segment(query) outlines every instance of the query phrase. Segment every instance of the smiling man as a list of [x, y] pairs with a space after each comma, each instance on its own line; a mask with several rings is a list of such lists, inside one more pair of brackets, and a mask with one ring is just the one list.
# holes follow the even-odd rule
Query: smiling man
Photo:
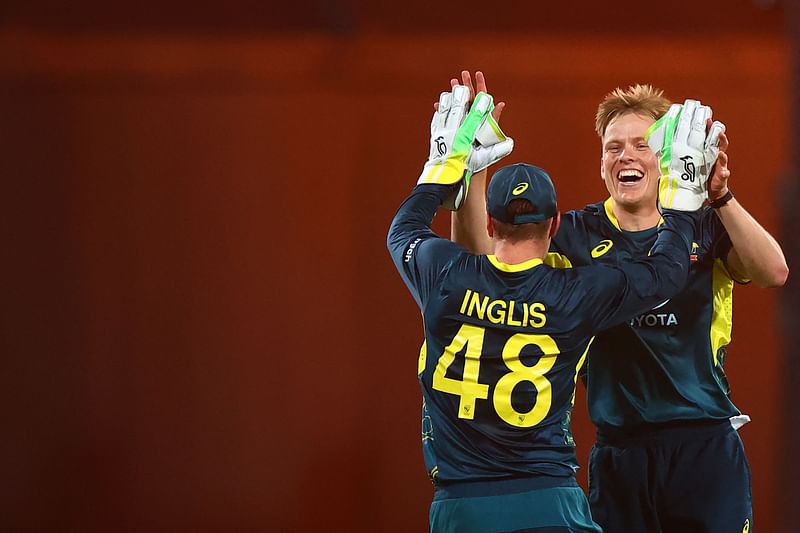
[[[597, 439], [589, 458], [590, 498], [594, 519], [608, 532], [704, 532], [753, 530], [750, 471], [742, 442], [730, 421], [746, 420], [731, 400], [723, 366], [731, 337], [733, 285], [754, 280], [759, 286], [781, 286], [788, 272], [779, 244], [736, 202], [728, 188], [728, 138], [722, 133], [718, 161], [709, 183], [709, 201], [693, 243], [689, 283], [680, 294], [628, 323], [598, 335], [587, 358], [586, 381], [590, 416], [597, 428]], [[596, 263], [616, 265], [647, 254], [662, 219], [656, 201], [662, 170], [645, 137], [652, 124], [671, 108], [662, 92], [645, 84], [609, 93], [597, 108], [596, 129], [601, 141], [601, 176], [611, 198], [566, 214], [552, 247], [577, 265]], [[687, 168], [685, 176], [690, 179], [693, 169]], [[696, 125], [705, 131], [706, 123]]]
[[[655, 155], [644, 138], [644, 134], [655, 119], [648, 114], [644, 116], [633, 111], [621, 114], [612, 104], [618, 100], [606, 100], [608, 111], [602, 108], [598, 115], [597, 127], [602, 141], [602, 150], [601, 175], [613, 201], [612, 211], [618, 212], [617, 220], [621, 219], [627, 230], [640, 230], [654, 227], [661, 218], [655, 202], [645, 201], [655, 197], [658, 186], [659, 171]], [[669, 108], [669, 104], [653, 97], [644, 90], [636, 89], [641, 92], [639, 105], [643, 107], [640, 113], [647, 113], [646, 109], [651, 108], [656, 117], [661, 116]], [[612, 113], [617, 116], [609, 117]]]
[[[750, 472], [744, 448], [735, 428], [747, 419], [731, 401], [723, 367], [732, 329], [732, 296], [734, 283], [752, 282], [761, 287], [783, 286], [789, 273], [781, 248], [768, 232], [740, 205], [728, 188], [728, 138], [720, 134], [719, 155], [708, 184], [708, 199], [691, 249], [689, 282], [682, 292], [629, 322], [597, 335], [588, 355], [585, 377], [590, 417], [597, 428], [597, 439], [590, 456], [589, 473], [590, 501], [593, 517], [606, 533], [628, 533], [753, 531]], [[616, 266], [647, 255], [662, 219], [657, 206], [660, 176], [665, 173], [645, 137], [654, 122], [671, 108], [662, 91], [645, 84], [609, 93], [597, 108], [596, 129], [601, 141], [600, 173], [611, 198], [565, 214], [550, 247], [573, 266], [600, 264]], [[453, 238], [479, 250], [487, 249], [477, 206], [485, 177], [479, 173], [473, 177], [471, 199], [453, 219]], [[684, 179], [692, 179], [695, 170], [687, 166]], [[482, 74], [477, 78], [479, 90], [486, 90]], [[692, 126], [704, 133], [707, 126], [700, 121]], [[687, 105], [700, 106], [699, 102], [687, 100]]]

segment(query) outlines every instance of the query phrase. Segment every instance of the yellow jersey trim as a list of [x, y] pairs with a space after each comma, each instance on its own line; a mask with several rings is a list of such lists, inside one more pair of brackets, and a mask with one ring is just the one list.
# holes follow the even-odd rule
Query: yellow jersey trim
[[563, 269], [568, 268], [574, 268], [569, 258], [559, 253], [553, 252], [548, 252], [546, 256], [543, 261], [544, 264], [553, 268], [559, 268]]
[[[605, 200], [603, 204], [606, 216], [616, 229], [620, 231], [626, 231], [621, 229], [619, 222], [613, 211], [614, 203], [613, 198], [610, 197]], [[659, 226], [663, 224], [664, 222], [663, 218], [660, 218], [657, 225]]]
[[606, 215], [610, 222], [615, 226], [617, 230], [622, 231], [620, 227], [619, 223], [613, 211], [614, 204], [613, 200], [610, 196], [603, 204]]
[[728, 345], [731, 341], [732, 319], [733, 279], [725, 267], [723, 261], [719, 258], [714, 261], [712, 276], [712, 316], [710, 332], [710, 339], [714, 365], [718, 366], [718, 352], [720, 348]]
[[589, 339], [586, 348], [576, 365], [574, 378], [573, 379], [574, 386], [573, 387], [573, 392], [571, 400], [571, 404], [574, 408], [576, 392], [577, 384], [577, 379], [581, 369], [584, 365], [587, 355], [592, 344], [595, 339], [594, 336]]
[[488, 255], [487, 258], [494, 267], [503, 272], [519, 272], [531, 269], [539, 265], [543, 264], [543, 259], [536, 258], [517, 264], [510, 264], [504, 263], [498, 260], [495, 255]]
[[418, 360], [418, 376], [422, 374], [426, 368], [427, 350], [426, 339], [422, 344], [420, 350]]

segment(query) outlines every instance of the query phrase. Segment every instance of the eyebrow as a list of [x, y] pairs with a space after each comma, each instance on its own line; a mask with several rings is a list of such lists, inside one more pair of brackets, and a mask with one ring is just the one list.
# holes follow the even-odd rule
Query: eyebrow
[[[603, 142], [603, 146], [605, 146], [614, 143], [626, 143], [627, 138], [612, 137], [607, 140]], [[645, 141], [644, 136], [640, 136], [630, 139], [634, 142]]]

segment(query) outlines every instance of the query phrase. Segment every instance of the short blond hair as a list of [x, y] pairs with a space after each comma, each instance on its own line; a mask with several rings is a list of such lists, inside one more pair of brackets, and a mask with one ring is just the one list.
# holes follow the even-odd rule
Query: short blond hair
[[663, 90], [655, 88], [648, 84], [636, 84], [625, 90], [618, 88], [606, 95], [598, 107], [596, 118], [596, 131], [601, 140], [607, 128], [611, 121], [617, 117], [630, 113], [652, 117], [655, 121], [667, 112], [671, 104], [670, 100], [663, 96]]

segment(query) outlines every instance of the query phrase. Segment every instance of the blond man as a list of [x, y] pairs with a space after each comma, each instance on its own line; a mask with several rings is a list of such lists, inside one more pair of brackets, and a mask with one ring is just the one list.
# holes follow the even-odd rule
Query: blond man
[[[590, 417], [597, 428], [597, 439], [591, 453], [589, 468], [590, 503], [594, 519], [608, 533], [753, 531], [750, 472], [743, 446], [735, 428], [747, 419], [731, 401], [723, 367], [731, 334], [731, 302], [734, 283], [752, 282], [762, 287], [783, 286], [789, 272], [779, 244], [736, 200], [728, 186], [728, 138], [722, 133], [719, 156], [708, 184], [708, 201], [694, 239], [688, 285], [681, 293], [629, 322], [597, 335], [589, 351], [585, 376]], [[647, 85], [638, 85], [608, 93], [597, 109], [596, 129], [601, 142], [601, 175], [610, 198], [563, 214], [561, 228], [552, 241], [551, 251], [560, 254], [566, 265], [577, 266], [592, 264], [618, 265], [643, 256], [652, 246], [662, 219], [657, 205], [660, 171], [657, 157], [646, 141], [647, 130], [671, 107], [662, 91]], [[483, 175], [474, 175], [470, 201], [453, 219], [453, 238], [478, 251], [487, 249], [480, 212], [472, 202], [480, 202]], [[483, 76], [477, 76], [478, 87], [486, 88]], [[685, 177], [694, 175], [687, 167]]]

